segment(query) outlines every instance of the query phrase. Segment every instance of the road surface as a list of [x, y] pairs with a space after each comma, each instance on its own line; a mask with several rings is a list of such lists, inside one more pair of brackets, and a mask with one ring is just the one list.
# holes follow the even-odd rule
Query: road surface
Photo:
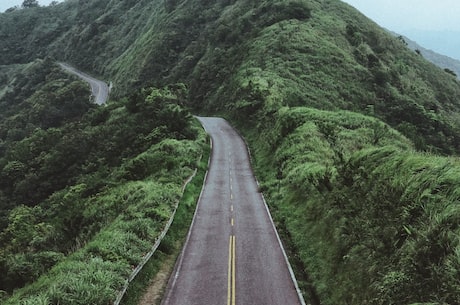
[[64, 63], [59, 63], [60, 66], [65, 70], [77, 76], [83, 80], [90, 84], [92, 93], [96, 104], [101, 105], [106, 103], [108, 99], [109, 93], [109, 89], [108, 85], [104, 82], [94, 78], [89, 75], [84, 73], [69, 65]]
[[209, 170], [190, 231], [182, 253], [171, 276], [162, 305], [288, 305], [304, 304], [303, 298], [299, 294], [298, 289], [275, 230], [262, 196], [258, 191], [258, 187], [251, 168], [247, 149], [243, 140], [225, 120], [217, 118], [198, 118], [212, 138], [213, 148]]

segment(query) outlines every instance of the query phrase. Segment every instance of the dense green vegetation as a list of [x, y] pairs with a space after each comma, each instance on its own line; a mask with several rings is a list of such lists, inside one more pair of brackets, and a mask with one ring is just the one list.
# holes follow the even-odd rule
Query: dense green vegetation
[[284, 229], [285, 238], [289, 239], [297, 256], [298, 272], [306, 272], [308, 281], [301, 283], [305, 291], [314, 286], [312, 299], [319, 299], [322, 304], [409, 304], [416, 303], [455, 304], [459, 302], [460, 241], [459, 234], [460, 208], [458, 204], [459, 159], [414, 152], [411, 144], [400, 134], [378, 120], [348, 112], [326, 112], [308, 108], [297, 107], [280, 109], [270, 132], [251, 136], [256, 151], [258, 172], [262, 175], [262, 189], [267, 194], [278, 225]]
[[[88, 100], [88, 86], [72, 79], [51, 62], [39, 61], [12, 69], [18, 73], [8, 73], [9, 80], [1, 100], [3, 108], [0, 163], [1, 229], [0, 270], [3, 275], [0, 281], [1, 289], [10, 292], [29, 283], [35, 282], [8, 300], [8, 304], [47, 302], [73, 304], [104, 304], [112, 300], [133, 266], [137, 265], [163, 228], [179, 199], [183, 182], [192, 173], [201, 154], [205, 140], [197, 122], [192, 125], [192, 116], [180, 106], [184, 101], [186, 89], [181, 83], [161, 88], [148, 88], [137, 91], [119, 102], [112, 101], [108, 107], [94, 107]], [[69, 272], [77, 276], [69, 278]]]
[[[156, 276], [160, 269], [164, 268], [163, 264], [169, 264], [167, 271], [172, 271], [174, 267], [174, 258], [178, 257], [190, 227], [198, 199], [201, 192], [203, 182], [206, 174], [210, 152], [210, 146], [203, 149], [203, 154], [198, 164], [196, 175], [190, 183], [188, 183], [180, 202], [172, 224], [167, 234], [160, 245], [160, 246], [153, 256], [130, 285], [128, 290], [123, 300], [122, 304], [127, 305], [134, 305], [138, 303], [144, 292], [151, 282], [152, 278]], [[164, 285], [168, 284], [165, 281]]]
[[[32, 63], [15, 67], [8, 75], [0, 100], [0, 106], [2, 110], [0, 124], [0, 165], [2, 169], [0, 176], [1, 196], [7, 196], [9, 205], [15, 206], [21, 204], [32, 205], [50, 195], [54, 190], [62, 188], [76, 174], [72, 170], [62, 171], [80, 157], [76, 150], [80, 149], [76, 143], [71, 143], [72, 139], [62, 139], [66, 131], [57, 127], [66, 125], [68, 134], [86, 112], [93, 108], [88, 98], [88, 89], [87, 85], [68, 77], [61, 69], [47, 61], [38, 60]], [[0, 227], [4, 228], [4, 221], [0, 219]], [[73, 150], [72, 154], [68, 154], [66, 150]], [[58, 158], [68, 160], [58, 162]], [[74, 147], [63, 147], [73, 145]]]
[[[44, 276], [15, 295], [11, 304], [28, 295], [37, 295], [27, 303], [77, 303], [108, 303], [122, 280], [164, 222], [178, 196], [177, 188], [190, 171], [201, 151], [204, 138], [191, 123], [188, 106], [198, 112], [225, 115], [240, 127], [253, 149], [258, 174], [277, 223], [289, 245], [303, 289], [322, 304], [459, 304], [460, 282], [460, 209], [457, 196], [460, 144], [460, 84], [453, 74], [438, 68], [347, 5], [337, 0], [234, 0], [198, 1], [69, 0], [50, 7], [31, 7], [0, 14], [0, 160], [1, 240], [6, 246], [0, 250], [1, 286], [6, 292]], [[88, 103], [85, 85], [64, 75], [52, 62], [65, 61], [114, 82], [113, 100], [107, 107], [97, 108]], [[107, 236], [118, 236], [117, 241], [133, 246], [121, 253], [107, 244]], [[88, 268], [80, 277], [60, 281], [62, 275], [80, 267], [83, 261]], [[93, 294], [77, 295], [74, 286], [92, 292], [88, 283], [102, 292], [96, 302]]]
[[[0, 63], [26, 63], [46, 55], [67, 62], [114, 80], [114, 95], [125, 96], [131, 89], [154, 85], [158, 87], [182, 81], [190, 87], [189, 104], [195, 108], [252, 114], [263, 106], [277, 109], [283, 105], [296, 106], [302, 105], [327, 110], [345, 109], [378, 117], [413, 140], [418, 149], [449, 153], [458, 152], [458, 114], [460, 88], [454, 76], [433, 66], [420, 56], [407, 48], [404, 42], [381, 29], [351, 8], [337, 0], [262, 1], [255, 3], [248, 1], [188, 1], [183, 4], [178, 1], [88, 1], [68, 0], [64, 3], [48, 7], [36, 7], [3, 14], [0, 19], [2, 56]], [[269, 106], [262, 101], [270, 96]], [[24, 41], [31, 44], [24, 47]]]

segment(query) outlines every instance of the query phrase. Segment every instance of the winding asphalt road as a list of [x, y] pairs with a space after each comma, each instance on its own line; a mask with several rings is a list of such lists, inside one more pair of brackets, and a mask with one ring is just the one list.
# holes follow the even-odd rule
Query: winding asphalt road
[[90, 84], [92, 93], [96, 104], [101, 105], [105, 104], [107, 102], [109, 94], [109, 89], [108, 85], [104, 82], [94, 78], [87, 74], [82, 72], [71, 66], [67, 64], [63, 63], [58, 64], [65, 70], [77, 76], [83, 80]]
[[245, 143], [233, 128], [224, 119], [199, 117], [200, 121], [212, 138], [213, 147], [209, 170], [188, 237], [174, 271], [169, 281], [162, 305], [288, 305], [305, 304], [301, 296], [270, 216], [251, 169], [248, 152]]

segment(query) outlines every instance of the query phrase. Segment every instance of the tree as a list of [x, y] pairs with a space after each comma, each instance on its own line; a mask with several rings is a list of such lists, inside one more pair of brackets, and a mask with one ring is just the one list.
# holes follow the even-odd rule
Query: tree
[[23, 9], [24, 8], [27, 8], [38, 7], [39, 5], [38, 1], [36, 0], [24, 0], [22, 4]]
[[457, 77], [456, 73], [450, 69], [446, 68], [445, 67], [444, 71], [456, 77]]
[[36, 213], [38, 210], [22, 205], [20, 205], [11, 211], [8, 218], [9, 224], [5, 231], [10, 240], [9, 245], [13, 251], [22, 252], [26, 251], [30, 243], [34, 238], [36, 234], [35, 230], [35, 226], [37, 221]]
[[4, 12], [7, 13], [13, 12], [19, 10], [19, 7], [18, 6], [14, 6], [14, 7], [9, 8]]

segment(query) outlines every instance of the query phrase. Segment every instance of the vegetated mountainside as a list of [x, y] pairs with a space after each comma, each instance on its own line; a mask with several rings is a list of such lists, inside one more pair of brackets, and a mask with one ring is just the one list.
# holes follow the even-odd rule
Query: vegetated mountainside
[[189, 85], [191, 106], [220, 110], [232, 110], [253, 112], [263, 104], [255, 100], [261, 91], [276, 91], [272, 103], [275, 110], [281, 103], [292, 106], [305, 105], [325, 109], [345, 109], [368, 114], [381, 118], [413, 140], [418, 148], [450, 153], [457, 151], [457, 133], [458, 85], [449, 73], [438, 71], [426, 61], [403, 47], [403, 42], [390, 36], [360, 14], [338, 1], [271, 1], [256, 3], [244, 1], [209, 1], [205, 3], [193, 1], [142, 1], [114, 0], [86, 1], [68, 0], [56, 6], [33, 8], [2, 14], [0, 20], [2, 55], [0, 63], [20, 63], [47, 56], [65, 61], [114, 81], [114, 94], [120, 96], [127, 94], [130, 90], [148, 85], [163, 86], [170, 83], [185, 82]]
[[52, 57], [64, 61], [69, 61], [78, 65], [81, 69], [101, 73], [104, 66], [118, 56], [140, 35], [152, 12], [152, 1], [126, 1], [106, 0], [90, 1], [68, 0], [58, 5], [47, 7], [36, 7], [18, 10], [2, 14], [0, 20], [1, 25], [0, 36], [2, 40], [2, 53], [0, 57], [0, 64], [21, 63], [26, 63], [36, 58]]
[[[27, 63], [38, 57], [50, 56], [100, 74], [115, 82], [115, 96], [124, 96], [134, 89], [150, 85], [176, 92], [179, 88], [167, 86], [181, 81], [189, 90], [182, 103], [201, 112], [224, 114], [241, 128], [253, 149], [256, 169], [278, 226], [290, 248], [302, 288], [322, 304], [458, 304], [460, 285], [460, 209], [458, 202], [460, 176], [458, 172], [460, 84], [455, 76], [435, 66], [349, 6], [337, 0], [245, 1], [175, 1], [86, 1], [68, 0], [62, 4], [49, 8], [37, 8], [0, 15], [1, 48], [12, 46], [1, 60], [2, 64]], [[129, 102], [124, 106], [115, 106], [109, 117], [128, 117], [130, 123], [142, 122], [145, 109]], [[159, 91], [147, 91], [147, 97], [135, 95], [125, 101], [149, 101], [148, 96]], [[11, 34], [16, 20], [25, 29], [18, 35]], [[136, 157], [126, 154], [122, 164], [137, 164]], [[160, 90], [161, 96], [170, 94]]]

